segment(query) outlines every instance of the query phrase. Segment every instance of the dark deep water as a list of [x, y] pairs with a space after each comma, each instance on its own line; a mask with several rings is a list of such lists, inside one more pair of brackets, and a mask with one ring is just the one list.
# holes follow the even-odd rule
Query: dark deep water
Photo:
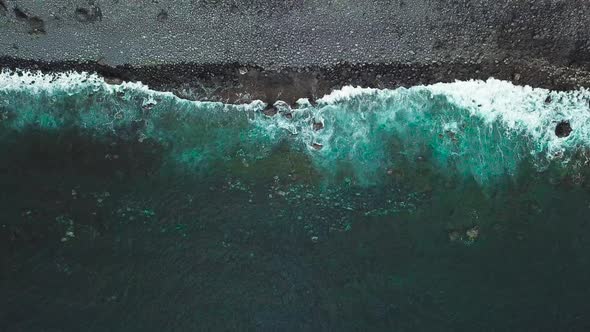
[[[107, 86], [97, 78], [74, 74], [65, 77], [17, 76], [5, 72], [0, 80], [0, 261], [0, 331], [193, 331], [222, 330], [297, 331], [584, 331], [590, 330], [590, 217], [589, 153], [590, 129], [589, 92], [560, 93], [520, 88], [500, 81], [472, 82], [389, 91], [343, 90], [312, 105], [303, 101], [296, 109], [280, 104], [265, 115], [259, 103], [239, 106], [185, 101], [135, 85]], [[564, 137], [565, 124], [573, 130]]]

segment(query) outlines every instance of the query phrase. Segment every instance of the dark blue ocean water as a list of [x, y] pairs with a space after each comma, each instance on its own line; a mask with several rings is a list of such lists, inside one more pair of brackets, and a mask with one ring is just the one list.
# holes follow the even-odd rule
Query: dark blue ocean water
[[185, 101], [138, 84], [108, 85], [95, 76], [83, 74], [55, 75], [1, 73], [0, 79], [0, 330], [13, 331], [484, 331], [587, 331], [590, 327], [590, 217], [589, 157], [590, 131], [589, 92], [584, 90], [561, 93], [515, 86], [502, 81], [464, 82], [394, 90], [345, 88], [316, 101], [301, 100], [296, 107], [278, 102], [272, 110], [261, 102], [242, 105]]

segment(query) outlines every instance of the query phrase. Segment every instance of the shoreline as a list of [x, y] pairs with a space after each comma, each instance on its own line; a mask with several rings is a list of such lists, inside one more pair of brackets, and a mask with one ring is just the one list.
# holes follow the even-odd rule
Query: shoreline
[[9, 57], [0, 57], [0, 69], [5, 70], [38, 70], [44, 73], [52, 73], [74, 71], [96, 73], [110, 83], [117, 84], [124, 81], [141, 82], [155, 90], [171, 92], [184, 99], [206, 101], [219, 101], [227, 103], [246, 103], [257, 99], [272, 104], [279, 99], [293, 105], [300, 98], [318, 99], [334, 90], [348, 85], [372, 88], [391, 89], [459, 80], [479, 79], [486, 80], [491, 77], [511, 82], [516, 85], [526, 85], [560, 91], [571, 90], [590, 86], [590, 71], [584, 66], [557, 66], [537, 61], [507, 60], [503, 62], [485, 62], [477, 63], [461, 62], [449, 63], [439, 62], [427, 64], [421, 63], [387, 63], [357, 64], [344, 62], [331, 66], [287, 67], [279, 69], [268, 69], [255, 65], [243, 65], [238, 63], [216, 64], [202, 64], [190, 63], [136, 66], [126, 65], [112, 66], [97, 62], [80, 62], [72, 61], [50, 62]]

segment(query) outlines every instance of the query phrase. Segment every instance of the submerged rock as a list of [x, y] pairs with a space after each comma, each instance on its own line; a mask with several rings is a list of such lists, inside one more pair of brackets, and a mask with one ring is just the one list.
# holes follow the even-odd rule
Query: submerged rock
[[463, 244], [468, 245], [472, 244], [478, 239], [480, 230], [479, 231], [479, 226], [473, 226], [473, 227], [466, 229], [465, 228], [461, 229], [452, 229], [448, 231], [448, 237], [450, 242], [454, 242], [461, 241]]
[[314, 131], [318, 131], [324, 128], [324, 126], [323, 122], [319, 121], [314, 121], [313, 123], [313, 127]]
[[261, 112], [265, 115], [270, 117], [275, 116], [278, 112], [277, 108], [271, 105], [268, 106]]
[[449, 240], [452, 242], [454, 242], [461, 239], [461, 235], [458, 230], [453, 230], [448, 233]]
[[467, 240], [470, 244], [471, 243], [478, 239], [479, 235], [479, 226], [474, 226], [466, 231]]
[[549, 104], [553, 101], [552, 100], [551, 96], [548, 95], [545, 100], [545, 104]]
[[569, 122], [570, 121], [562, 121], [557, 124], [557, 125], [555, 129], [555, 133], [557, 137], [561, 137], [560, 138], [569, 136], [570, 134], [573, 130]]

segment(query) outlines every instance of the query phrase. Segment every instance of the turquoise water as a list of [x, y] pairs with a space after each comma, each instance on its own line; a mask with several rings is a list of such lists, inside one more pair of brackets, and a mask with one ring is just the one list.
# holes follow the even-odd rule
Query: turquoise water
[[293, 106], [278, 102], [272, 108], [260, 101], [245, 105], [187, 101], [133, 82], [110, 86], [94, 75], [71, 73], [56, 76], [5, 72], [0, 75], [0, 147], [2, 275], [0, 319], [9, 330], [125, 330], [394, 330], [398, 331], [517, 330], [587, 330], [590, 265], [588, 164], [590, 137], [590, 91], [555, 92], [516, 86], [498, 80], [460, 82], [387, 90], [346, 87], [316, 101], [302, 100]]

